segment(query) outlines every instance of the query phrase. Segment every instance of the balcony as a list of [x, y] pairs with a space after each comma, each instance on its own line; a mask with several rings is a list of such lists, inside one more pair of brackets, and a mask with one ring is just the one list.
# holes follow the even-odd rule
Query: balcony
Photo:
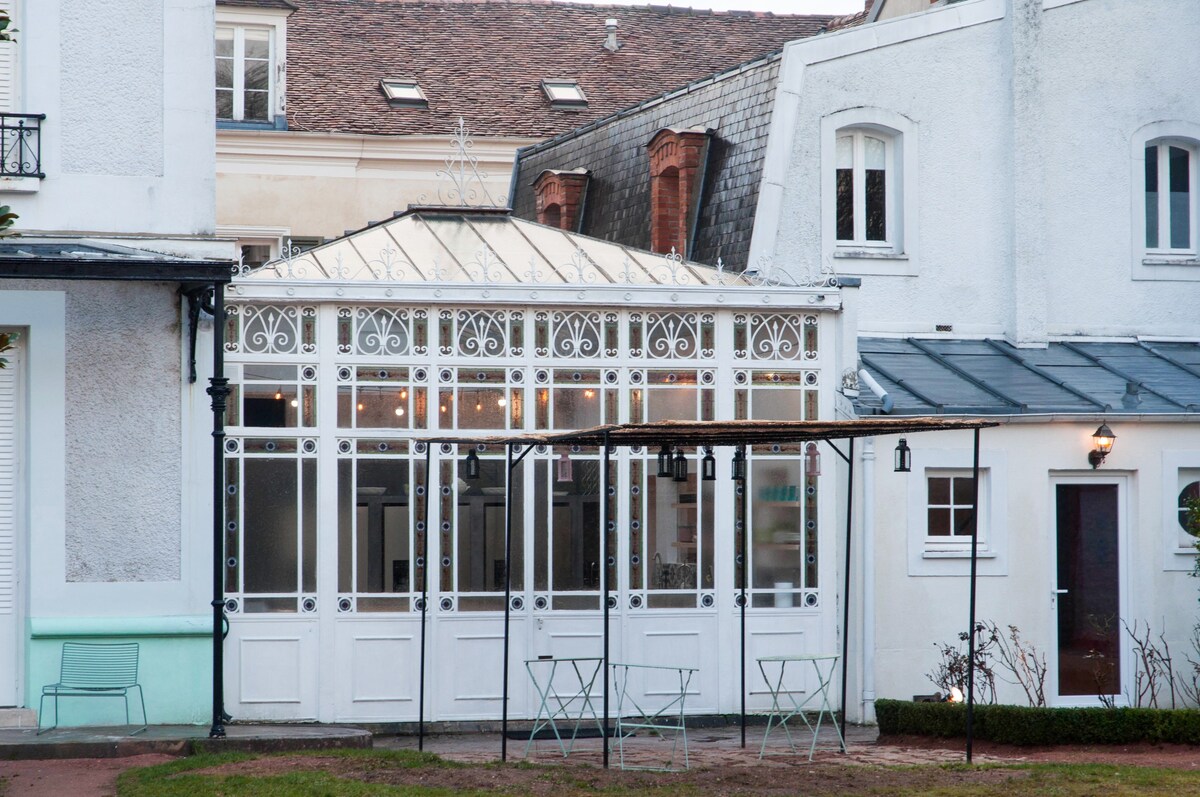
[[40, 126], [46, 114], [28, 114], [0, 113], [0, 179], [9, 182], [6, 178], [34, 178], [43, 179], [45, 175], [41, 167]]

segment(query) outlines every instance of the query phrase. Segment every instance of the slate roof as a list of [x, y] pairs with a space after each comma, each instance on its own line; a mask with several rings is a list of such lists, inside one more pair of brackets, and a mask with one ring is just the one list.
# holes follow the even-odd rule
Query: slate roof
[[531, 185], [544, 169], [586, 168], [591, 172], [581, 229], [584, 234], [644, 249], [650, 249], [650, 187], [647, 143], [659, 129], [696, 127], [713, 129], [694, 246], [688, 257], [713, 266], [719, 257], [732, 271], [745, 269], [781, 56], [776, 52], [668, 93], [550, 141], [519, 150], [514, 170], [513, 214], [523, 218], [536, 219], [536, 199]]
[[[787, 16], [747, 12], [714, 12], [658, 6], [591, 6], [541, 0], [292, 0], [298, 8], [288, 19], [288, 128], [293, 130], [380, 134], [448, 133], [462, 116], [473, 136], [552, 136], [606, 116], [674, 87], [779, 49], [786, 42], [815, 34], [833, 18], [827, 15]], [[553, 110], [539, 83], [542, 79], [576, 79], [589, 100], [586, 110]], [[428, 100], [428, 108], [390, 107], [378, 85], [381, 78], [417, 79]], [[614, 53], [603, 48], [606, 18], [618, 19], [621, 49]]]
[[[1200, 413], [1200, 342], [1050, 342], [1046, 348], [1017, 348], [1003, 341], [989, 340], [859, 338], [860, 365], [877, 380], [895, 402], [891, 415], [958, 414], [974, 415], [1044, 413]], [[881, 401], [863, 384], [856, 405], [861, 414], [882, 413]]]

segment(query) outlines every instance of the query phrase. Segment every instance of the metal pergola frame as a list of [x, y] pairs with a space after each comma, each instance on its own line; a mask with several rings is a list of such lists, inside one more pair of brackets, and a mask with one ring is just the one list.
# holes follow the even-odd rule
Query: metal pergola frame
[[[430, 458], [433, 444], [476, 445], [504, 445], [506, 452], [505, 556], [504, 573], [505, 590], [502, 708], [501, 761], [507, 761], [511, 590], [512, 502], [512, 469], [536, 446], [589, 446], [601, 448], [600, 527], [606, 564], [601, 569], [601, 603], [603, 614], [603, 764], [607, 768], [610, 762], [609, 606], [610, 588], [607, 561], [610, 539], [607, 529], [610, 457], [613, 448], [641, 446], [714, 447], [826, 442], [847, 465], [846, 539], [841, 660], [841, 723], [845, 723], [848, 662], [850, 568], [853, 516], [854, 439], [864, 437], [952, 430], [973, 430], [973, 448], [968, 661], [974, 661], [977, 565], [977, 530], [980, 429], [998, 426], [999, 422], [964, 418], [917, 417], [869, 418], [829, 421], [670, 421], [605, 425], [571, 432], [470, 437], [438, 437], [425, 440], [423, 525], [428, 525]], [[741, 709], [741, 746], [746, 746], [746, 644], [748, 493], [743, 479], [738, 509], [743, 523], [740, 548], [741, 566], [739, 582]], [[428, 605], [428, 532], [422, 535], [421, 622], [418, 747], [424, 749], [425, 723], [424, 711], [426, 628]], [[972, 761], [973, 743], [974, 684], [973, 667], [968, 670], [967, 696], [966, 761]], [[833, 441], [847, 439], [848, 450], [844, 453]]]

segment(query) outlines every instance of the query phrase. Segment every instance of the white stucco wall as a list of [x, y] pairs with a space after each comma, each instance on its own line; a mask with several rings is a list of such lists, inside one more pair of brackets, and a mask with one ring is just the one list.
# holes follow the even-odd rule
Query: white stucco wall
[[[1131, 166], [1131, 150], [1139, 127], [1168, 118], [1200, 122], [1200, 97], [1189, 89], [1200, 70], [1200, 19], [1191, 0], [1155, 0], [1132, 9], [1117, 0], [1092, 0], [1043, 6], [1040, 0], [970, 0], [922, 13], [794, 43], [786, 48], [751, 258], [765, 253], [800, 268], [817, 261], [832, 263], [840, 274], [862, 274], [860, 328], [863, 333], [933, 333], [936, 324], [952, 325], [954, 334], [1003, 336], [1030, 345], [1064, 334], [1198, 336], [1193, 308], [1200, 297], [1200, 265], [1145, 280], [1130, 237], [1142, 234], [1130, 209], [1141, 199]], [[904, 242], [904, 257], [890, 259], [834, 258], [832, 238], [820, 223], [832, 213], [832, 192], [822, 190], [822, 171], [831, 169], [832, 153], [820, 151], [822, 119], [856, 107], [902, 116], [917, 129], [917, 172], [904, 174], [905, 208], [919, 211], [919, 224]]]
[[42, 168], [46, 175], [33, 194], [0, 190], [0, 203], [10, 204], [19, 215], [19, 229], [119, 233], [196, 234], [213, 231], [215, 170], [212, 71], [214, 9], [210, 0], [132, 0], [116, 4], [93, 0], [26, 0], [17, 11], [19, 112], [47, 114], [42, 126]]
[[[1112, 453], [1097, 471], [1089, 468], [1086, 457], [1097, 420], [1013, 423], [981, 431], [982, 452], [1007, 452], [1007, 458], [984, 479], [993, 487], [1002, 482], [1005, 497], [987, 533], [1003, 538], [1007, 552], [1003, 567], [996, 568], [981, 559], [977, 619], [1020, 628], [1021, 636], [1046, 655], [1051, 668], [1047, 697], [1053, 685], [1057, 627], [1051, 591], [1057, 586], [1054, 479], [1066, 476], [1123, 483], [1121, 554], [1124, 568], [1121, 601], [1125, 621], [1151, 624], [1155, 636], [1163, 631], [1179, 664], [1190, 649], [1190, 630], [1200, 616], [1197, 606], [1199, 584], [1187, 574], [1195, 555], [1180, 551], [1175, 523], [1178, 469], [1182, 462], [1200, 467], [1200, 442], [1192, 434], [1189, 451], [1186, 423], [1109, 416], [1105, 419], [1119, 436]], [[926, 676], [938, 663], [937, 643], [953, 643], [968, 623], [968, 559], [955, 559], [936, 575], [915, 575], [908, 551], [911, 534], [924, 532], [908, 523], [914, 509], [912, 482], [925, 478], [916, 465], [924, 453], [954, 451], [970, 459], [970, 433], [942, 432], [907, 437], [915, 455], [913, 473], [893, 473], [891, 454], [896, 438], [878, 438], [875, 474], [876, 683], [878, 698], [907, 699], [936, 689]], [[1000, 698], [1003, 702], [1025, 703], [1020, 687], [1001, 683]], [[1125, 687], [1131, 689], [1133, 664], [1127, 650], [1124, 665]]]

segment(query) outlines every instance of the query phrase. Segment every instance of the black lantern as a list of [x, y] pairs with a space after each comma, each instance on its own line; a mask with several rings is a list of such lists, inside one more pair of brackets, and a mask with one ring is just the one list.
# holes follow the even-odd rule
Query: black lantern
[[465, 478], [472, 480], [476, 480], [480, 478], [480, 461], [474, 449], [469, 451], [465, 461], [466, 469]]
[[669, 448], [664, 444], [661, 448], [657, 456], [658, 466], [657, 476], [665, 478], [673, 476], [671, 452]]
[[911, 472], [911, 449], [907, 446], [906, 439], [901, 438], [895, 450], [894, 469], [895, 472]]
[[1106, 457], [1111, 451], [1115, 439], [1115, 435], [1105, 422], [1092, 434], [1095, 447], [1088, 455], [1088, 461], [1092, 468], [1096, 469], [1099, 465], [1103, 463]]
[[705, 447], [705, 455], [702, 460], [702, 481], [716, 481], [716, 462], [712, 447]]
[[732, 460], [731, 467], [731, 478], [735, 481], [744, 481], [746, 478], [746, 459], [743, 446], [738, 446], [735, 450]]
[[683, 452], [682, 448], [677, 448], [673, 463], [673, 472], [672, 477], [674, 482], [686, 482], [688, 479], [688, 467], [687, 460]]

